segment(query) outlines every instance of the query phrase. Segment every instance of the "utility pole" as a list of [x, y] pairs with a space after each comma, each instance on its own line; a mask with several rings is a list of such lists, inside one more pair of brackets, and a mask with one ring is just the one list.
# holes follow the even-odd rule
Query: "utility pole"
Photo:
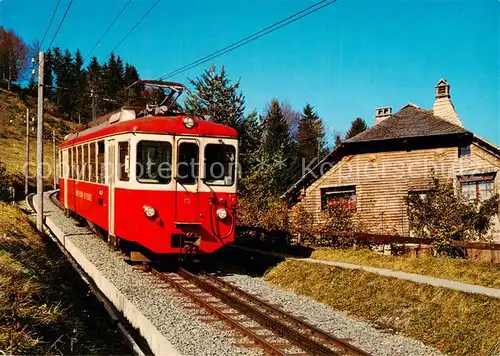
[[26, 111], [26, 142], [25, 163], [25, 196], [29, 195], [28, 194], [29, 188], [29, 143], [30, 129], [30, 125], [29, 121], [30, 121], [29, 109], [27, 106]]
[[53, 145], [53, 186], [54, 190], [57, 189], [57, 173], [56, 154], [56, 137], [55, 130], [52, 131]]
[[43, 233], [43, 215], [44, 211], [43, 196], [43, 192], [44, 188], [43, 183], [43, 177], [44, 173], [43, 164], [43, 117], [44, 95], [44, 52], [39, 52], [38, 75], [38, 111], [37, 134], [37, 194], [39, 203], [37, 213], [37, 228], [40, 233]]

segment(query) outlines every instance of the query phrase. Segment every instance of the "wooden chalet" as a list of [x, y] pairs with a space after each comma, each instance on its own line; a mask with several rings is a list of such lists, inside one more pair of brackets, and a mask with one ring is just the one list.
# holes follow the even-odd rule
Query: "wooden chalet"
[[[457, 191], [472, 198], [485, 199], [500, 191], [500, 149], [464, 128], [451, 101], [449, 84], [443, 79], [436, 84], [436, 97], [433, 109], [426, 110], [410, 103], [395, 113], [388, 107], [376, 109], [376, 118], [374, 126], [341, 144], [316, 166], [310, 170], [281, 197], [300, 204], [319, 222], [321, 211], [331, 199], [346, 199], [355, 211], [364, 232], [410, 235], [406, 199], [409, 194], [423, 194], [432, 188], [434, 175], [441, 181], [452, 181]], [[497, 214], [491, 233], [495, 239], [499, 239], [500, 222]]]

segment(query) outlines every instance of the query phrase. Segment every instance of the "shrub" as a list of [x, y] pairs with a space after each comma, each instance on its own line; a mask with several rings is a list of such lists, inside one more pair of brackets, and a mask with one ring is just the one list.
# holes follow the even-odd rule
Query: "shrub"
[[484, 239], [491, 226], [491, 218], [498, 212], [499, 200], [498, 194], [484, 201], [476, 200], [470, 200], [462, 194], [455, 194], [455, 190], [451, 182], [442, 184], [435, 177], [433, 189], [424, 194], [414, 195], [409, 195], [407, 199], [410, 230], [417, 236], [435, 238], [438, 253], [444, 252], [449, 255], [463, 256], [464, 252], [459, 249], [453, 249], [449, 247], [451, 241], [472, 241]]

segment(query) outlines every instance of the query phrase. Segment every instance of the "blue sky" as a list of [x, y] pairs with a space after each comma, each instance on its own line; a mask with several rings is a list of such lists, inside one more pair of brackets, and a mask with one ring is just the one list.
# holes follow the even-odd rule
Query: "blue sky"
[[[214, 60], [215, 65], [225, 65], [230, 77], [235, 80], [241, 77], [241, 87], [247, 99], [247, 108], [261, 110], [273, 96], [299, 109], [310, 102], [324, 119], [330, 137], [334, 131], [346, 131], [354, 118], [358, 116], [373, 124], [375, 107], [392, 106], [395, 111], [410, 101], [424, 108], [433, 108], [434, 86], [440, 78], [446, 78], [451, 85], [452, 100], [466, 128], [496, 144], [500, 144], [500, 2], [496, 0], [340, 0], [333, 4], [297, 22]], [[137, 66], [143, 78], [157, 78], [310, 5], [314, 1], [282, 0], [244, 1], [240, 0], [194, 1], [162, 0], [145, 22], [116, 50], [124, 59]], [[124, 4], [125, 0], [75, 0], [54, 45], [75, 50], [79, 48], [86, 54]], [[29, 43], [41, 38], [57, 0], [0, 0], [1, 25], [14, 30]], [[116, 25], [93, 54], [103, 60], [122, 37], [156, 0], [134, 0]], [[209, 63], [170, 79], [183, 82], [200, 74]], [[62, 1], [45, 45], [49, 42], [69, 0]]]

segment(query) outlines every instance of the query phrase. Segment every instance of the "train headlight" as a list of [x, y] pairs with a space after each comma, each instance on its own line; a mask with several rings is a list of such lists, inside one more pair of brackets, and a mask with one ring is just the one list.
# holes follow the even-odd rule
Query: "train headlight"
[[183, 119], [183, 122], [186, 128], [191, 129], [195, 126], [195, 124], [194, 119], [190, 117], [187, 117]]
[[151, 206], [144, 205], [146, 206], [143, 207], [145, 215], [149, 218], [153, 218], [156, 214], [156, 210]]
[[216, 212], [217, 216], [220, 220], [222, 220], [226, 219], [227, 215], [227, 210], [223, 208], [218, 208]]

